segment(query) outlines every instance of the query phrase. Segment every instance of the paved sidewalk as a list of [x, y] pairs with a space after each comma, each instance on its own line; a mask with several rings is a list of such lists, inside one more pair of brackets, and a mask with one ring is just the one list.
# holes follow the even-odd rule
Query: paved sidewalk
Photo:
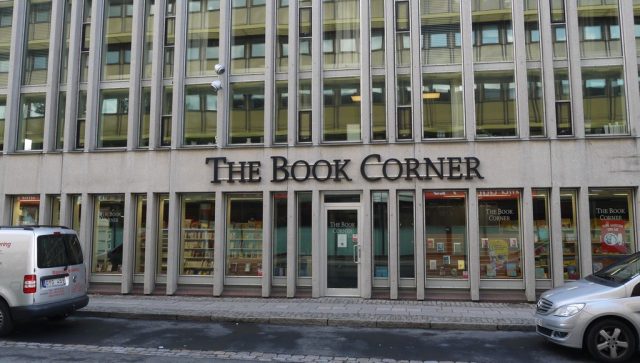
[[112, 295], [90, 295], [90, 302], [88, 306], [77, 312], [77, 315], [142, 319], [266, 323], [292, 325], [314, 325], [441, 329], [460, 330], [506, 330], [533, 331], [535, 328], [533, 315], [535, 310], [535, 305], [522, 303], [494, 303], [438, 301], [405, 301], [375, 300], [355, 298], [298, 298], [294, 299], [274, 298], [252, 298], [168, 296]]

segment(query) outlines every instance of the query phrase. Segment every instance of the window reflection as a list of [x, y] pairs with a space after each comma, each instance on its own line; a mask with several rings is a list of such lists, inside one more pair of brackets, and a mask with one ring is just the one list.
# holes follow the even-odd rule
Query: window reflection
[[324, 31], [323, 42], [324, 64], [324, 69], [334, 69], [355, 68], [359, 66], [360, 50], [360, 37], [359, 0], [344, 0], [340, 1], [323, 1], [323, 27]]
[[595, 134], [623, 134], [627, 133], [626, 111], [625, 100], [624, 77], [623, 71], [621, 67], [610, 67], [606, 68], [583, 68], [582, 72], [583, 88], [585, 131], [586, 135]]
[[102, 80], [123, 80], [129, 78], [131, 58], [131, 41], [133, 17], [133, 0], [105, 0], [105, 27], [103, 57]]
[[22, 84], [27, 85], [44, 84], [47, 82], [49, 47], [49, 41], [51, 29], [51, 1], [39, 0], [29, 0], [27, 7], [27, 14], [26, 19], [27, 25], [26, 42], [26, 46], [24, 58], [24, 66]]
[[100, 117], [98, 127], [98, 147], [126, 147], [127, 143], [127, 132], [129, 105], [129, 91], [128, 90], [104, 90], [101, 92], [100, 105]]
[[446, 0], [444, 1], [425, 1], [421, 2], [422, 64], [444, 64], [461, 63], [461, 45], [460, 22], [460, 0]]
[[43, 146], [45, 108], [46, 94], [23, 94], [21, 100], [20, 117], [18, 127], [18, 141], [17, 150], [22, 150], [26, 151], [33, 150], [42, 150]]
[[264, 85], [261, 83], [238, 83], [230, 85], [230, 107], [231, 113], [229, 121], [229, 144], [237, 144], [264, 143]]
[[515, 101], [515, 84], [513, 71], [505, 72], [476, 72], [475, 77], [476, 123], [476, 131], [478, 136], [516, 136], [517, 132]]
[[[187, 51], [186, 58], [187, 76], [215, 75], [214, 65], [219, 62], [220, 13], [219, 1], [194, 0], [190, 0], [188, 4], [187, 25]], [[165, 36], [166, 36], [165, 43], [168, 49], [171, 53], [165, 59], [165, 78], [172, 74], [173, 52], [173, 48], [175, 36], [175, 12], [167, 12]], [[174, 6], [169, 10], [173, 10]]]
[[[217, 103], [218, 99], [216, 94], [211, 91], [211, 87], [207, 85], [190, 85], [185, 88], [184, 109], [184, 136], [183, 141], [184, 145], [211, 145], [216, 143], [217, 111], [218, 107]], [[162, 126], [170, 126], [170, 123], [166, 125], [164, 120]], [[164, 140], [166, 130], [162, 130], [163, 136]]]
[[361, 99], [359, 79], [352, 79], [325, 79], [324, 86], [324, 113], [323, 136], [324, 141], [358, 141], [361, 139], [360, 118], [360, 105]]
[[231, 12], [232, 16], [231, 23], [232, 23], [231, 36], [231, 74], [258, 73], [264, 71], [265, 61], [265, 30], [266, 8], [265, 1], [261, 1], [233, 0]]
[[511, 0], [475, 0], [472, 7], [474, 59], [476, 62], [509, 61], [513, 60], [513, 34], [511, 16]]
[[443, 138], [462, 137], [464, 133], [462, 78], [460, 73], [452, 74], [424, 74], [422, 95], [423, 105], [423, 138]]
[[578, 19], [580, 31], [580, 45], [582, 58], [588, 58], [622, 56], [620, 30], [618, 16], [618, 1], [612, 1], [578, 0]]
[[0, 88], [6, 87], [8, 84], [9, 63], [11, 43], [13, 6], [13, 1], [0, 2]]

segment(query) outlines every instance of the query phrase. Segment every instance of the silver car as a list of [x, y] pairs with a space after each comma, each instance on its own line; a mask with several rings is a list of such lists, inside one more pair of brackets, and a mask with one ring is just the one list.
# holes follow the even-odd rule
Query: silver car
[[586, 348], [595, 359], [604, 362], [623, 362], [631, 360], [637, 352], [640, 333], [640, 252], [628, 257], [578, 281], [569, 283], [543, 293], [538, 303], [535, 316], [538, 333], [554, 343], [575, 348]]

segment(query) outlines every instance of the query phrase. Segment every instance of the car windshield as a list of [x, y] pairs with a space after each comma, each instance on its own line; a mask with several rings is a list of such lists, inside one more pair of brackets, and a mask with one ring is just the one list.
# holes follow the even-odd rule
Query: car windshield
[[640, 253], [632, 255], [597, 272], [593, 275], [608, 280], [620, 283], [625, 283], [637, 276], [640, 275]]

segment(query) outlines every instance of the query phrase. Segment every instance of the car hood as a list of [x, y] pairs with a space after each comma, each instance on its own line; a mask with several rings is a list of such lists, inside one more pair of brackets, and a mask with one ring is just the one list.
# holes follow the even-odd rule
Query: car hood
[[564, 305], [574, 303], [582, 303], [606, 299], [613, 299], [625, 297], [625, 290], [624, 286], [614, 287], [603, 285], [583, 279], [577, 281], [568, 283], [562, 286], [543, 293], [541, 297], [552, 302], [554, 307], [558, 307]]

